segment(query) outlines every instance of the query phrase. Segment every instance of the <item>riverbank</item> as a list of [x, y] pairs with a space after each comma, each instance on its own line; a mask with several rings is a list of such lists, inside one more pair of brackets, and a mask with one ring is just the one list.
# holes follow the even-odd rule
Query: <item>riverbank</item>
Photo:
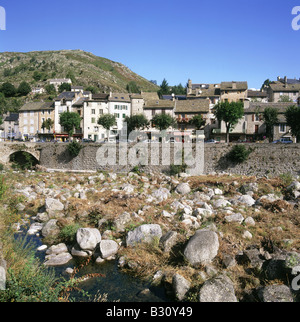
[[[299, 294], [291, 287], [293, 279], [300, 273], [297, 268], [300, 263], [299, 208], [300, 184], [297, 178], [286, 174], [276, 178], [217, 175], [194, 177], [181, 176], [173, 177], [163, 174], [130, 173], [119, 175], [112, 173], [99, 173], [89, 174], [77, 173], [7, 172], [2, 174], [7, 190], [1, 205], [6, 215], [0, 219], [2, 232], [9, 227], [18, 231], [25, 223], [32, 235], [39, 234], [42, 238], [47, 258], [43, 265], [68, 265], [73, 258], [87, 259], [99, 268], [113, 260], [120, 272], [132, 275], [164, 288], [170, 299], [180, 301], [254, 301], [299, 300]], [[11, 271], [17, 271], [8, 250], [11, 246], [6, 236], [1, 235], [4, 257], [7, 263], [7, 281], [12, 278]], [[29, 225], [23, 221], [31, 217], [35, 221]], [[143, 292], [152, 292], [147, 288]]]

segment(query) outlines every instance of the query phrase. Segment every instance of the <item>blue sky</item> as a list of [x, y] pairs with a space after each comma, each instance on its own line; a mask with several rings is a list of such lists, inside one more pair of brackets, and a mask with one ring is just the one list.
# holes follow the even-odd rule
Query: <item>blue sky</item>
[[274, 80], [277, 76], [300, 77], [300, 31], [294, 31], [291, 26], [293, 18], [292, 11], [293, 7], [300, 6], [300, 0], [217, 0], [213, 1], [193, 0], [186, 1], [170, 0], [116, 0], [112, 1], [92, 0], [54, 0], [50, 1], [32, 0], [0, 0], [0, 5], [6, 9], [7, 31], [0, 31], [0, 51], [15, 51], [22, 52], [46, 50], [81, 49], [102, 57], [123, 63], [135, 72], [150, 80], [157, 80], [159, 85], [165, 77], [170, 85], [185, 84], [189, 78], [195, 83], [215, 83], [223, 81], [248, 81], [249, 87], [259, 88], [266, 78]]

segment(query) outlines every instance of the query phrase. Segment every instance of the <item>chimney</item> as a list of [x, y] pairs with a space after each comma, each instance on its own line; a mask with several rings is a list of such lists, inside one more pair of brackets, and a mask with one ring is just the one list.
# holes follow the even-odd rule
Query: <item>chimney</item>
[[232, 82], [232, 89], [237, 89], [237, 85], [236, 82]]
[[284, 83], [287, 84], [287, 76], [285, 76], [284, 79]]

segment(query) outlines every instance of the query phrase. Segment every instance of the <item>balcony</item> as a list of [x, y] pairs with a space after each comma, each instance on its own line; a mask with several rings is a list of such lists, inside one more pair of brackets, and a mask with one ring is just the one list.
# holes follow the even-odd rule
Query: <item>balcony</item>
[[190, 118], [188, 118], [178, 117], [177, 120], [178, 123], [190, 123], [188, 122], [192, 119]]

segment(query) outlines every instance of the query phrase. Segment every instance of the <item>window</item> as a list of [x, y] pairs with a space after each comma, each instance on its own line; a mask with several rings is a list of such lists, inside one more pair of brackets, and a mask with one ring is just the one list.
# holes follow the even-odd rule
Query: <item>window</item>
[[122, 115], [124, 119], [126, 116], [126, 114], [125, 114]]
[[100, 115], [103, 115], [103, 109], [100, 109], [99, 112]]
[[30, 129], [30, 134], [34, 134], [34, 127], [31, 126]]
[[285, 133], [286, 131], [286, 124], [279, 124], [279, 132], [281, 133]]
[[24, 126], [23, 131], [24, 129], [24, 134], [29, 134], [27, 133], [28, 131], [28, 127], [26, 126]]
[[260, 116], [257, 114], [255, 114], [255, 120], [256, 122], [260, 121]]
[[96, 110], [94, 109], [92, 109], [91, 112], [91, 114], [95, 115], [96, 114]]
[[92, 118], [91, 119], [91, 123], [96, 123], [96, 119], [94, 117]]

